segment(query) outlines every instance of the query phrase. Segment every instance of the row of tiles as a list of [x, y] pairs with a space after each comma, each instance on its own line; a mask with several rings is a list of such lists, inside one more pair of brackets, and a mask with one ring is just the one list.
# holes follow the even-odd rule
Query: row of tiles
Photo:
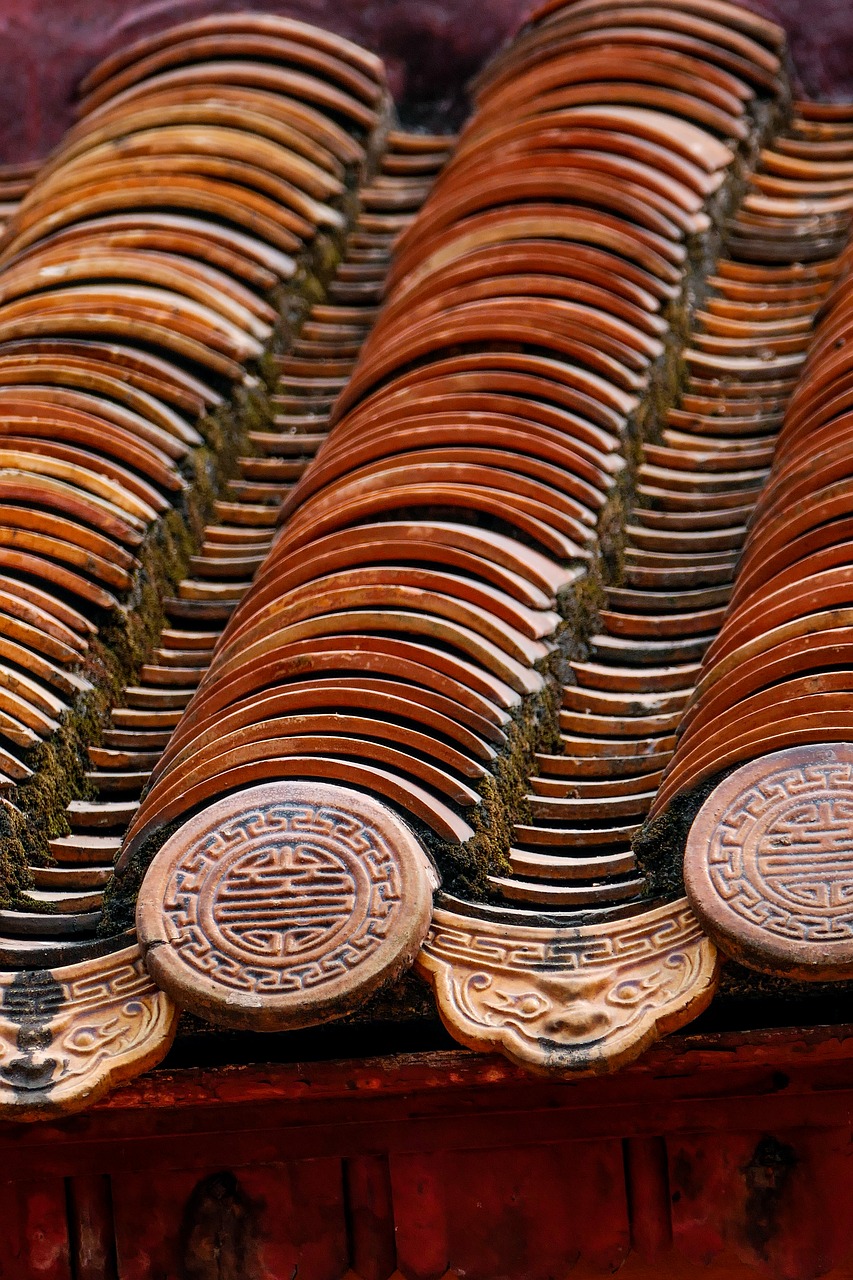
[[[683, 901], [655, 903], [623, 921], [632, 946], [615, 939], [612, 917], [588, 926], [611, 946], [600, 963], [633, 949], [665, 974], [675, 947], [687, 956], [676, 981], [655, 981], [658, 999], [601, 1010], [602, 970], [589, 977], [595, 1005], [520, 987], [558, 935], [568, 949], [554, 981], [576, 980], [570, 946], [590, 947], [572, 916], [542, 922], [541, 910], [579, 906], [603, 896], [596, 880], [611, 871], [630, 897], [642, 888], [620, 819], [595, 837], [602, 797], [574, 798], [571, 759], [596, 755], [596, 739], [631, 735], [603, 713], [608, 691], [567, 690], [556, 775], [534, 780], [530, 821], [516, 825], [510, 875], [488, 875], [511, 818], [516, 776], [553, 691], [553, 663], [564, 644], [558, 599], [586, 580], [598, 554], [598, 524], [625, 470], [624, 448], [642, 404], [670, 366], [672, 340], [664, 310], [686, 287], [689, 244], [708, 231], [757, 91], [780, 90], [777, 31], [729, 6], [712, 17], [700, 0], [686, 21], [666, 5], [650, 13], [607, 4], [544, 15], [480, 80], [474, 114], [419, 216], [397, 239], [386, 302], [332, 413], [333, 430], [310, 470], [282, 505], [282, 531], [228, 625], [128, 832], [117, 865], [121, 879], [172, 821], [185, 821], [156, 854], [142, 887], [137, 920], [156, 980], [181, 1004], [236, 1027], [293, 1026], [342, 1014], [409, 960], [412, 928], [426, 929], [419, 893], [388, 881], [389, 852], [358, 797], [379, 796], [422, 837], [463, 899], [444, 897], [419, 962], [435, 983], [441, 1010], [455, 1035], [481, 1047], [515, 1035], [525, 1061], [621, 1053], [709, 994], [715, 959]], [[348, 862], [347, 805], [360, 829], [372, 882], [362, 887]], [[307, 777], [336, 784], [327, 808], [305, 808]], [[486, 889], [499, 904], [479, 906], [469, 892]], [[608, 42], [614, 23], [622, 30], [618, 60]], [[299, 937], [291, 931], [290, 906], [302, 910]], [[635, 796], [610, 802], [627, 812]]]
[[[572, 662], [574, 681], [563, 690], [562, 753], [541, 756], [530, 799], [534, 824], [516, 830], [524, 842], [513, 855], [513, 870], [546, 878], [533, 892], [514, 881], [508, 891], [531, 901], [610, 904], [633, 897], [643, 888], [631, 846], [644, 821], [727, 763], [722, 747], [739, 759], [728, 722], [716, 737], [708, 737], [706, 718], [696, 728], [704, 772], [681, 767], [692, 714], [689, 709], [703, 656], [715, 653], [717, 632], [732, 595], [746, 533], [772, 461], [786, 404], [810, 344], [812, 322], [842, 267], [835, 209], [823, 213], [808, 141], [798, 162], [801, 196], [751, 221], [753, 198], [787, 142], [797, 140], [803, 121], [795, 118], [790, 131], [766, 149], [728, 232], [738, 245], [719, 261], [685, 349], [686, 380], [678, 403], [669, 409], [657, 443], [647, 443], [638, 476], [638, 504], [628, 515], [620, 586], [608, 589], [583, 661]], [[589, 850], [589, 861], [571, 859], [567, 876], [594, 883], [556, 884], [560, 864], [548, 846]], [[809, 244], [825, 256], [803, 266], [802, 217], [815, 221]], [[678, 734], [679, 766], [669, 768]]]
[[[280, 504], [308, 466], [327, 432], [333, 395], [345, 381], [374, 317], [394, 237], [424, 196], [446, 155], [449, 138], [390, 132], [374, 179], [360, 190], [361, 208], [323, 301], [312, 305], [286, 355], [278, 358], [278, 383], [272, 402], [276, 414], [269, 428], [249, 432], [249, 444], [257, 451], [237, 458], [238, 477], [229, 483], [225, 497], [215, 504], [214, 521], [206, 526], [199, 553], [190, 560], [188, 576], [179, 583], [174, 596], [164, 600], [166, 623], [150, 661], [142, 666], [138, 684], [124, 688], [99, 745], [90, 748], [92, 800], [72, 800], [67, 809], [71, 834], [51, 840], [50, 851], [60, 866], [32, 869], [36, 885], [54, 891], [53, 903], [63, 910], [47, 916], [21, 912], [15, 926], [28, 937], [11, 947], [24, 960], [34, 952], [56, 964], [85, 956], [87, 946], [72, 947], [67, 940], [92, 935], [101, 927], [103, 894], [112, 872], [112, 861], [128, 828], [133, 830], [141, 796], [148, 784], [174, 757], [185, 758], [187, 742], [203, 732], [206, 743], [217, 744], [227, 727], [218, 717], [195, 726], [183, 713], [207, 669], [221, 632], [272, 546]], [[333, 681], [328, 691], [328, 708], [337, 709], [342, 687]], [[182, 775], [181, 803], [194, 802]]]
[[[0, 491], [0, 617], [0, 767], [8, 812], [18, 817], [31, 867], [21, 910], [5, 910], [0, 918], [6, 964], [50, 963], [51, 940], [90, 934], [98, 923], [97, 901], [109, 872], [110, 841], [78, 851], [73, 814], [84, 824], [98, 805], [72, 799], [72, 836], [44, 828], [44, 743], [53, 744], [62, 721], [119, 682], [121, 673], [101, 642], [106, 634], [118, 651], [138, 644], [160, 604], [147, 581], [154, 573], [168, 583], [184, 535], [179, 526], [199, 521], [198, 482], [211, 482], [210, 448], [233, 448], [243, 425], [229, 420], [228, 396], [239, 387], [237, 418], [266, 409], [263, 382], [247, 372], [299, 312], [299, 293], [317, 287], [313, 277], [351, 217], [349, 189], [370, 163], [376, 140], [388, 127], [384, 74], [378, 59], [345, 41], [296, 21], [249, 14], [187, 23], [132, 47], [91, 73], [81, 104], [81, 120], [27, 188], [20, 173], [7, 176], [19, 203], [3, 234], [0, 250]], [[281, 481], [275, 459], [245, 458], [230, 501], [219, 502], [210, 539], [226, 557], [249, 542], [256, 557], [269, 546]], [[168, 688], [137, 693], [106, 733], [129, 733], [148, 708], [175, 704]], [[81, 760], [80, 777], [66, 779], [72, 797], [99, 789], [97, 768], [86, 777]], [[171, 680], [169, 657], [149, 663], [153, 682]], [[182, 608], [174, 601], [170, 611], [180, 632]], [[190, 650], [213, 640], [186, 638]]]
[[[793, 585], [808, 568], [764, 532], [764, 508], [795, 529], [805, 508], [816, 527], [830, 515], [821, 483], [822, 466], [831, 469], [824, 436], [802, 444], [803, 464], [789, 463], [785, 441], [816, 397], [814, 368], [844, 385], [843, 324], [836, 302], [812, 349], [812, 326], [849, 262], [851, 112], [799, 104], [790, 127], [766, 148], [726, 232], [727, 253], [717, 264], [684, 351], [684, 393], [644, 452], [627, 526], [620, 586], [607, 589], [584, 652], [563, 691], [560, 751], [540, 755], [529, 801], [533, 821], [516, 828], [511, 877], [500, 884], [525, 910], [475, 909], [458, 900], [442, 904], [418, 962], [432, 979], [447, 1027], [471, 1048], [497, 1048], [520, 1063], [545, 1071], [608, 1070], [635, 1056], [662, 1031], [684, 1024], [706, 1007], [718, 984], [714, 940], [736, 959], [795, 976], [840, 976], [849, 946], [848, 878], [844, 853], [850, 839], [851, 748], [819, 746], [796, 761], [769, 758], [758, 779], [731, 776], [709, 798], [689, 836], [686, 898], [678, 896], [686, 814], [695, 812], [697, 788], [725, 767], [771, 748], [785, 698], [782, 672], [757, 660], [751, 668], [769, 712], [756, 718], [740, 676], [752, 651], [773, 648], [774, 620], [756, 582], [752, 545], [763, 545], [768, 575], [790, 568], [774, 600], [782, 616], [810, 596]], [[850, 694], [838, 693], [834, 720], [822, 715], [785, 724], [789, 742], [825, 744], [853, 738]], [[780, 473], [762, 496], [788, 400]], [[850, 678], [837, 670], [817, 676], [842, 691]], [[540, 914], [548, 900], [574, 908], [571, 915]], [[724, 706], [716, 739], [707, 737], [709, 719]], [[811, 965], [792, 963], [793, 937]], [[637, 876], [636, 854], [641, 854], [649, 883]], [[724, 649], [732, 661], [715, 669], [713, 660]], [[838, 528], [823, 534], [823, 546], [834, 541]], [[843, 414], [842, 398], [828, 412]], [[783, 169], [785, 189], [773, 186]]]
[[[853, 369], [847, 340], [851, 322], [850, 247], [838, 260], [839, 281], [825, 299], [775, 446], [772, 470], [755, 506], [724, 624], [705, 653], [696, 689], [682, 719], [677, 750], [654, 805], [656, 813], [697, 788], [712, 789], [689, 830], [684, 867], [688, 895], [704, 927], [726, 953], [760, 970], [807, 980], [848, 979], [852, 960], [849, 855], [853, 809], [853, 685], [850, 678], [851, 564], [850, 391]], [[853, 197], [853, 113], [836, 108], [830, 120], [801, 120], [800, 131], [818, 138], [797, 138], [797, 154], [770, 154], [768, 172], [784, 172], [788, 188], [798, 177], [808, 192], [798, 216], [811, 218], [810, 245], [831, 247], [835, 218], [849, 228]], [[794, 202], [788, 189], [765, 198], [789, 208]]]
[[[190, 446], [177, 461], [174, 507], [201, 533], [199, 551], [165, 600], [139, 590], [151, 561], [118, 599], [149, 645], [162, 611], [164, 625], [135, 686], [121, 689], [83, 779], [70, 779], [69, 832], [24, 845], [31, 859], [15, 909], [2, 911], [1, 1104], [25, 1119], [85, 1105], [112, 1083], [159, 1061], [176, 1031], [176, 1008], [147, 974], [133, 931], [101, 914], [114, 851], [137, 806], [139, 793], [200, 677], [221, 629], [273, 539], [280, 499], [300, 477], [324, 437], [331, 407], [376, 310], [392, 239], [419, 206], [449, 141], [393, 131], [378, 61], [334, 36], [290, 20], [243, 14], [186, 24], [142, 42], [94, 72], [85, 86], [81, 122], [40, 176], [4, 237], [9, 306], [32, 292], [34, 335], [7, 334], [0, 361], [13, 387], [47, 386], [46, 413], [77, 425], [56, 392], [80, 387], [100, 413], [85, 442], [92, 467], [111, 466], [111, 413], [135, 440], [123, 453], [121, 477], [142, 485], [148, 438], [171, 427]], [[68, 684], [66, 705], [95, 681], [83, 665], [102, 653], [96, 601], [74, 613], [85, 625], [85, 639], [56, 671]], [[215, 449], [238, 450], [237, 474], [202, 528], [190, 481], [201, 473], [209, 482]], [[22, 644], [6, 657], [13, 688], [41, 698], [45, 670]], [[177, 567], [167, 557], [176, 525], [139, 521], [142, 545], [164, 547], [166, 582]], [[26, 817], [28, 779], [9, 779], [5, 813]], [[88, 538], [100, 507], [86, 492], [72, 515]], [[29, 744], [36, 818], [45, 791], [38, 767], [45, 759]], [[15, 591], [33, 593], [30, 565], [9, 576]], [[327, 287], [324, 280], [334, 248], [326, 231], [346, 250]], [[23, 486], [8, 506], [19, 525], [27, 516]], [[243, 366], [256, 358], [273, 394]], [[95, 315], [104, 279], [110, 282], [102, 316]], [[43, 725], [49, 749], [57, 725]], [[197, 424], [209, 430], [203, 451]]]
[[[702, 235], [748, 123], [752, 95], [779, 87], [778, 32], [733, 5], [699, 0], [687, 11], [593, 2], [549, 9], [479, 82], [476, 112], [419, 217], [411, 219], [444, 152], [437, 140], [390, 149], [334, 288], [338, 312], [316, 308], [283, 370], [280, 431], [255, 432], [261, 470], [246, 474], [170, 605], [171, 636], [109, 731], [130, 734], [94, 760], [94, 785], [128, 796], [76, 807], [78, 849], [99, 823], [129, 820], [112, 893], [121, 902], [158, 834], [183, 821], [157, 855], [141, 889], [139, 924], [150, 973], [180, 1003], [231, 1025], [272, 1028], [339, 1016], [410, 960], [430, 927], [418, 964], [434, 983], [442, 1015], [458, 1039], [548, 1070], [609, 1068], [703, 1007], [714, 989], [715, 951], [682, 898], [590, 913], [642, 889], [628, 844], [637, 809], [649, 804], [700, 658], [720, 620], [748, 510], [764, 479], [778, 414], [802, 361], [809, 328], [846, 230], [845, 173], [813, 166], [844, 164], [845, 122], [805, 114], [767, 155], [728, 231], [732, 249], [686, 355], [691, 383], [661, 442], [646, 449], [622, 587], [612, 588], [600, 629], [563, 692], [559, 750], [540, 755], [525, 822], [515, 826], [510, 874], [490, 878], [502, 906], [444, 896], [430, 926], [428, 863], [409, 880], [407, 820], [451, 875], [510, 813], [508, 775], [530, 744], [530, 707], [540, 716], [554, 687], [551, 659], [563, 647], [557, 597], [586, 578], [597, 554], [597, 526], [624, 471], [624, 444], [672, 345], [663, 309], [683, 292], [690, 239]], [[379, 298], [391, 232], [399, 232], [387, 301], [360, 356], [364, 325]], [[158, 94], [175, 88], [166, 44], [141, 58]], [[805, 229], [817, 228], [810, 271], [782, 268]], [[136, 102], [140, 78], [119, 67], [104, 77], [124, 104]], [[158, 760], [136, 735], [177, 727]], [[323, 446], [292, 492], [293, 464]], [[275, 506], [283, 494], [282, 532], [272, 541]], [[153, 728], [122, 714], [166, 716]], [[760, 355], [742, 357], [743, 342], [759, 338]], [[103, 110], [94, 84], [85, 109]]]
[[[464, 811], [475, 809], [512, 715], [524, 697], [539, 693], [557, 625], [556, 596], [585, 573], [595, 541], [596, 524], [624, 462], [619, 455], [622, 434], [665, 348], [661, 305], [679, 294], [686, 255], [684, 236], [703, 226], [702, 204], [719, 185], [733, 154], [696, 108], [664, 116], [639, 81], [629, 105], [612, 105], [608, 90], [620, 83], [615, 75], [593, 89], [595, 107], [565, 107], [523, 89], [490, 113], [488, 90], [481, 86], [476, 113], [419, 217], [397, 242], [388, 300], [334, 411], [334, 431], [309, 473], [282, 505], [283, 532], [228, 627], [190, 712], [190, 722], [221, 714], [238, 699], [244, 708], [231, 741], [190, 760], [215, 793], [229, 788], [231, 772], [252, 761], [254, 778], [280, 776], [282, 754], [304, 755], [312, 731], [326, 734], [324, 755], [369, 760], [379, 771], [374, 785], [397, 802], [405, 778], [405, 808], [445, 841], [463, 843], [475, 833]], [[370, 716], [371, 694], [352, 680], [353, 721], [310, 722], [311, 691], [294, 707], [298, 720], [273, 719], [272, 692], [288, 695], [287, 662], [310, 638], [315, 665], [323, 649], [337, 672], [348, 650], [354, 676], [380, 670], [390, 680], [385, 714]], [[182, 754], [158, 769], [124, 853], [130, 857], [142, 833], [176, 815], [168, 805], [189, 760]], [[586, 66], [571, 34], [540, 51], [537, 66]], [[717, 133], [743, 135], [750, 87], [738, 80], [737, 123], [720, 123]], [[717, 73], [715, 45], [693, 77], [698, 102]], [[401, 725], [396, 696], [415, 725]], [[665, 88], [672, 72], [664, 62], [657, 78]], [[526, 59], [524, 39], [513, 56]]]

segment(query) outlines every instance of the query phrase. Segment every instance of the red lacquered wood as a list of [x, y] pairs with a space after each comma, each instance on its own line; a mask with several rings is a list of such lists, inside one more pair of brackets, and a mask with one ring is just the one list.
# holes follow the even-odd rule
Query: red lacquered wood
[[68, 1212], [74, 1280], [118, 1280], [110, 1180], [106, 1175], [78, 1175], [67, 1182]]
[[399, 1269], [408, 1280], [440, 1280], [448, 1269], [449, 1255], [447, 1204], [445, 1192], [447, 1155], [442, 1152], [402, 1152], [391, 1155], [390, 1167], [396, 1222], [396, 1244]]
[[849, 1136], [842, 1129], [784, 1132], [756, 1127], [735, 1133], [720, 1132], [714, 1135], [683, 1135], [668, 1142], [674, 1241], [676, 1251], [696, 1267], [719, 1270], [730, 1259], [775, 1277], [849, 1276], [851, 1251], [851, 1154]]
[[[60, 1177], [48, 1177], [37, 1181], [29, 1180], [5, 1183], [0, 1192], [0, 1277], [4, 1280], [72, 1280], [64, 1180]], [[7, 1175], [12, 1170], [7, 1161], [4, 1166]]]
[[445, 1188], [448, 1216], [451, 1272], [476, 1280], [495, 1280], [499, 1277], [545, 1280], [570, 1273], [576, 1265], [583, 1271], [605, 1273], [616, 1271], [629, 1250], [629, 1237], [621, 1146], [619, 1142], [561, 1143], [530, 1146], [523, 1144], [496, 1149], [486, 1161], [477, 1151], [459, 1152], [448, 1164]]
[[662, 1138], [650, 1136], [628, 1137], [624, 1142], [625, 1172], [631, 1227], [631, 1242], [633, 1251], [645, 1262], [654, 1262], [666, 1255], [672, 1245], [672, 1230], [666, 1144]]
[[396, 1268], [396, 1252], [391, 1177], [388, 1160], [384, 1155], [363, 1155], [345, 1161], [344, 1172], [348, 1217], [350, 1225], [350, 1266], [362, 1280], [388, 1280]]
[[[333, 1280], [393, 1275], [392, 1240], [396, 1242], [396, 1267], [405, 1280], [439, 1280], [448, 1273], [485, 1280], [610, 1276], [617, 1267], [622, 1280], [737, 1280], [762, 1275], [778, 1280], [849, 1280], [853, 1255], [849, 1127], [853, 1098], [853, 1027], [839, 1027], [672, 1037], [617, 1075], [562, 1083], [533, 1078], [500, 1059], [458, 1051], [360, 1060], [160, 1071], [126, 1085], [85, 1114], [34, 1126], [0, 1126], [3, 1167], [21, 1180], [3, 1186], [0, 1278], [87, 1280], [81, 1240], [100, 1240], [106, 1280], [112, 1280], [106, 1243], [115, 1238], [118, 1280], [190, 1277]], [[88, 1276], [98, 1276], [91, 1247]]]

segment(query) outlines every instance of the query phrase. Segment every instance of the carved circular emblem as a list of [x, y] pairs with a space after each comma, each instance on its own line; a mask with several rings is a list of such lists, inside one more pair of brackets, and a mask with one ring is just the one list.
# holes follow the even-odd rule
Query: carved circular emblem
[[217, 802], [186, 823], [158, 852], [145, 878], [137, 906], [137, 924], [148, 967], [156, 982], [183, 1006], [224, 1025], [257, 1030], [303, 1026], [343, 1014], [412, 961], [430, 923], [434, 874], [422, 849], [405, 824], [374, 798], [332, 784], [285, 781], [246, 789]]
[[853, 967], [853, 743], [794, 748], [767, 755], [737, 769], [716, 788], [700, 810], [689, 833], [685, 856], [685, 882], [690, 902], [709, 933], [731, 956], [759, 969], [808, 978], [849, 977]]

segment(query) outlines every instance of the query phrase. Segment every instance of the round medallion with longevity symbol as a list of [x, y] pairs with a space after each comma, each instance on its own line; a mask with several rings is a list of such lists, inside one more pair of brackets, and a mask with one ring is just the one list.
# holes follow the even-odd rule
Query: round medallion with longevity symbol
[[137, 905], [137, 926], [151, 976], [177, 1003], [214, 1022], [241, 1029], [276, 1030], [309, 1025], [345, 1014], [412, 962], [430, 924], [435, 873], [419, 843], [403, 822], [375, 798], [331, 784], [284, 781], [246, 789], [224, 798], [192, 818], [163, 845], [146, 874]]
[[684, 870], [687, 893], [694, 911], [713, 940], [731, 957], [761, 971], [810, 980], [846, 979], [853, 976], [853, 743], [792, 748], [764, 756], [739, 767], [716, 787], [699, 811], [688, 836]]

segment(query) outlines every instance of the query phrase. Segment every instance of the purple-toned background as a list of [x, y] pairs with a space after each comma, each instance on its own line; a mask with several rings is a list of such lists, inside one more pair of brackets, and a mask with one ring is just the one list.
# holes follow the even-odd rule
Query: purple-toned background
[[[74, 86], [83, 73], [104, 55], [140, 35], [185, 18], [209, 12], [250, 8], [287, 13], [336, 30], [383, 54], [388, 64], [396, 97], [415, 103], [456, 98], [464, 81], [517, 26], [531, 6], [531, 0], [256, 0], [245, 4], [238, 0], [0, 0], [0, 163], [40, 157], [56, 143], [72, 118]], [[853, 0], [751, 0], [753, 7], [782, 23], [788, 31], [802, 88], [809, 96], [841, 100], [853, 98]]]

